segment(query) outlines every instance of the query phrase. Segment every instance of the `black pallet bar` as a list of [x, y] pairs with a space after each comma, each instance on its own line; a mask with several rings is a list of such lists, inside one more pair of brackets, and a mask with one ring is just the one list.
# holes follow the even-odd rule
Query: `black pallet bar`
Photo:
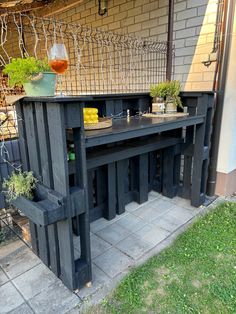
[[[30, 228], [33, 250], [41, 259], [63, 282], [69, 289], [74, 290], [83, 286], [92, 280], [90, 242], [90, 221], [103, 217], [110, 220], [125, 211], [125, 205], [133, 200], [139, 203], [147, 202], [149, 190], [155, 190], [170, 198], [178, 195], [191, 200], [192, 206], [199, 206], [204, 202], [207, 174], [211, 128], [213, 93], [185, 93], [181, 94], [183, 104], [188, 107], [190, 115], [178, 118], [148, 118], [135, 115], [140, 111], [149, 111], [151, 107], [151, 100], [148, 94], [106, 95], [94, 95], [78, 97], [27, 97], [19, 101], [16, 105], [18, 120], [20, 150], [24, 170], [32, 170], [39, 180], [35, 193], [35, 199], [31, 201], [21, 197], [13, 201], [14, 205], [23, 211], [30, 220]], [[83, 118], [83, 106], [98, 108], [101, 116], [123, 116], [113, 120], [113, 125], [110, 129], [84, 131]], [[81, 254], [77, 260], [74, 255], [73, 233], [80, 236]], [[67, 150], [68, 142], [73, 142], [75, 147], [75, 161], [67, 161]], [[127, 109], [133, 117], [125, 117]]]

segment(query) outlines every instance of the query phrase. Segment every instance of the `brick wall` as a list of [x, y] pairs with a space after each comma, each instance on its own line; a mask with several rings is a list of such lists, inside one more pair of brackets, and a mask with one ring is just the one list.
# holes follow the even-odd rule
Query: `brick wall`
[[[207, 59], [212, 48], [214, 36], [217, 5], [217, 0], [175, 0], [174, 29], [174, 41], [176, 49], [175, 60], [175, 78], [181, 81], [184, 90], [212, 90], [215, 66], [215, 62], [207, 69], [201, 62]], [[64, 5], [58, 4], [35, 13], [38, 15], [45, 16], [53, 16], [58, 19], [61, 19], [67, 22], [77, 22], [83, 25], [86, 24], [109, 31], [119, 32], [125, 34], [129, 33], [146, 38], [150, 38], [164, 42], [167, 38], [168, 0], [108, 0], [108, 14], [101, 16], [98, 15], [98, 0], [80, 0], [78, 1], [68, 0], [68, 8]], [[12, 43], [9, 43], [12, 49]], [[216, 57], [211, 55], [212, 59]]]
[[[217, 5], [217, 0], [175, 0], [174, 28], [174, 41], [176, 49], [175, 64], [175, 78], [180, 80], [183, 84], [183, 89], [188, 90], [211, 90], [213, 81], [215, 67], [213, 63], [208, 69], [201, 63], [206, 60], [212, 48], [214, 36]], [[124, 33], [133, 33], [135, 35], [162, 41], [167, 39], [168, 0], [108, 0], [108, 14], [105, 16], [99, 16], [97, 12], [98, 8], [97, 0], [84, 0], [81, 4], [77, 4], [67, 10], [60, 11], [55, 14], [46, 10], [40, 14], [45, 15], [51, 15], [68, 22], [77, 22], [81, 24], [86, 24], [106, 30]], [[211, 59], [216, 59], [213, 54]], [[56, 9], [54, 6], [53, 10], [55, 13]]]

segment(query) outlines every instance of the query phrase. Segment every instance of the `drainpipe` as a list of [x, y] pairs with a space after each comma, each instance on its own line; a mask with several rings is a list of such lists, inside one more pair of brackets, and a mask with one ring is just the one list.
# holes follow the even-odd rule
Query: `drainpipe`
[[206, 194], [211, 197], [215, 195], [215, 191], [217, 171], [217, 163], [220, 137], [222, 118], [224, 101], [226, 81], [229, 57], [230, 55], [231, 39], [232, 35], [234, 18], [235, 0], [225, 0], [224, 13], [223, 23], [222, 30], [222, 43], [219, 57], [218, 62], [219, 69], [218, 70], [218, 82], [216, 90], [215, 101], [215, 110], [213, 122], [213, 131], [211, 141], [211, 148], [210, 155], [209, 170]]
[[167, 44], [167, 55], [166, 74], [166, 78], [167, 80], [171, 80], [172, 68], [173, 47], [173, 32], [174, 14], [174, 0], [169, 0], [169, 4], [168, 19], [168, 25]]

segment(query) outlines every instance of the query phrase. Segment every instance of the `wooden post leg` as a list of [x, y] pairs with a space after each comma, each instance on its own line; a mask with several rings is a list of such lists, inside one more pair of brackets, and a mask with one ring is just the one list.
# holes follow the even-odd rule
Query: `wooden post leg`
[[148, 200], [148, 153], [146, 153], [139, 156], [139, 163], [138, 172], [139, 174], [138, 176], [139, 200], [140, 205]]
[[176, 195], [174, 183], [174, 156], [175, 158], [174, 151], [174, 146], [173, 146], [165, 149], [163, 153], [163, 185], [162, 194], [167, 197], [172, 198]]
[[191, 197], [191, 205], [198, 207], [203, 203], [205, 199], [205, 195], [201, 188], [202, 186], [202, 168], [203, 164], [204, 144], [204, 137], [205, 125], [201, 124], [196, 126], [195, 139], [194, 151], [193, 162], [192, 178]]
[[75, 272], [77, 280], [77, 287], [83, 287], [85, 283], [91, 282], [92, 277], [91, 264], [90, 242], [90, 229], [89, 214], [87, 210], [85, 213], [79, 216], [80, 241], [81, 253], [80, 259], [76, 260], [75, 263]]
[[60, 257], [60, 277], [63, 282], [69, 289], [73, 290], [76, 288], [75, 275], [74, 277], [75, 272], [74, 255], [73, 247], [72, 230], [72, 226], [71, 219], [65, 219], [67, 220], [60, 221], [57, 223], [58, 233], [58, 238]]
[[111, 163], [107, 165], [107, 181], [108, 185], [107, 187], [108, 193], [107, 198], [108, 196], [108, 206], [107, 211], [105, 214], [105, 218], [109, 220], [115, 218], [116, 214], [116, 170], [115, 163]]
[[181, 146], [179, 145], [175, 145], [174, 151], [175, 149], [174, 164], [174, 171], [173, 178], [174, 188], [174, 192], [175, 196], [178, 195], [179, 190], [180, 186], [180, 180], [181, 162]]
[[117, 162], [117, 214], [119, 215], [125, 212], [125, 172], [126, 168], [125, 164], [127, 163], [127, 160], [122, 160]]

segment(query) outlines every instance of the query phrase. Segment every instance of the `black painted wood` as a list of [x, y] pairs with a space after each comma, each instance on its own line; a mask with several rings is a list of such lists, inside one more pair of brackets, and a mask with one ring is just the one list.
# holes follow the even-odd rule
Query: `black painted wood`
[[117, 214], [119, 215], [125, 212], [125, 182], [127, 175], [128, 159], [122, 159], [124, 160], [117, 161], [116, 166], [117, 172], [116, 176], [117, 180]]
[[[23, 106], [23, 102], [22, 101], [18, 101], [15, 105], [18, 123], [19, 140], [20, 152], [22, 164], [22, 169], [25, 171], [29, 171], [30, 169], [29, 163], [29, 159], [27, 143], [26, 132], [24, 114]], [[37, 227], [33, 222], [29, 221], [30, 230], [31, 236], [31, 243], [33, 252], [38, 255], [38, 246], [37, 231]]]
[[139, 118], [130, 118], [129, 121], [126, 119], [118, 119], [113, 121], [113, 126], [110, 128], [100, 130], [86, 131], [86, 147], [93, 147], [106, 144], [134, 138], [138, 138], [142, 136], [145, 136], [171, 130], [177, 129], [191, 125], [202, 124], [204, 121], [204, 115], [197, 115], [195, 116], [190, 116], [178, 118], [147, 118], [143, 117]]
[[[205, 194], [203, 190], [202, 189], [202, 174], [204, 155], [204, 144], [205, 134], [206, 120], [201, 124], [196, 126], [195, 134], [194, 147], [194, 152], [193, 159], [194, 159], [192, 176], [191, 199], [191, 203], [192, 205], [197, 207], [201, 205], [204, 201], [205, 199]], [[205, 95], [203, 96], [198, 98], [198, 102], [197, 107], [198, 113], [206, 115], [208, 107], [208, 97], [209, 96]]]
[[[80, 246], [81, 250], [81, 255], [80, 259], [75, 261], [77, 277], [76, 287], [82, 287], [86, 283], [92, 280], [91, 259], [90, 236], [90, 227], [89, 206], [88, 185], [87, 174], [86, 159], [85, 136], [83, 126], [83, 111], [84, 103], [81, 103], [80, 108], [80, 113], [79, 122], [80, 128], [73, 128], [73, 137], [75, 146], [76, 164], [76, 183], [79, 188], [83, 190], [84, 194], [84, 204], [83, 202], [84, 209], [83, 213], [79, 215]], [[85, 269], [83, 276], [78, 276], [78, 273], [82, 273], [81, 272], [79, 265]], [[68, 162], [67, 164], [67, 172], [68, 170]]]
[[[39, 151], [38, 153], [40, 157], [41, 167], [41, 180], [44, 185], [53, 189], [54, 185], [53, 186], [52, 163], [50, 149], [49, 133], [48, 128], [48, 122], [46, 109], [46, 105], [41, 102], [35, 102], [36, 105], [35, 108], [37, 130], [39, 145]], [[48, 246], [49, 255], [50, 263], [50, 267], [54, 273], [58, 276], [60, 272], [59, 253], [58, 240], [57, 229], [56, 224], [51, 224], [47, 226], [47, 236]]]
[[109, 163], [107, 166], [107, 185], [108, 201], [107, 210], [105, 213], [105, 218], [109, 220], [115, 218], [116, 214], [116, 167], [114, 161], [113, 163]]
[[172, 198], [175, 196], [174, 179], [174, 157], [175, 159], [174, 152], [174, 146], [173, 146], [165, 149], [163, 153], [163, 183], [162, 194], [167, 197]]
[[[41, 164], [40, 157], [39, 138], [38, 134], [36, 116], [35, 111], [35, 107], [36, 103], [30, 102], [23, 106], [24, 116], [25, 129], [26, 135], [30, 170], [32, 170], [37, 178], [41, 181]], [[39, 256], [46, 265], [49, 266], [49, 258], [48, 237], [47, 228], [44, 223], [44, 226], [40, 225], [36, 225], [35, 228], [37, 230], [38, 248], [38, 252]]]
[[[64, 118], [64, 112], [63, 107], [56, 103], [47, 103], [47, 110], [49, 133], [52, 162], [53, 178], [54, 189], [64, 197], [66, 198], [69, 194], [69, 189], [67, 159], [67, 153], [65, 131], [64, 127], [65, 123]], [[60, 256], [60, 277], [66, 286], [73, 290], [76, 286], [75, 277], [74, 251], [73, 247], [72, 228], [72, 223], [70, 218], [57, 222], [58, 236], [58, 241]], [[68, 201], [65, 204], [68, 212], [70, 212], [70, 205]]]
[[[48, 264], [71, 290], [82, 286], [91, 279], [91, 266], [89, 222], [102, 216], [111, 219], [123, 212], [127, 203], [131, 201], [136, 201], [141, 203], [147, 199], [148, 191], [154, 189], [161, 191], [172, 197], [179, 190], [181, 153], [184, 157], [184, 167], [182, 195], [192, 199], [192, 204], [198, 205], [204, 200], [205, 182], [207, 170], [211, 128], [206, 126], [211, 120], [211, 108], [209, 104], [212, 94], [207, 93], [182, 93], [183, 104], [189, 107], [190, 116], [179, 118], [135, 118], [114, 120], [113, 127], [109, 129], [84, 132], [82, 107], [87, 105], [92, 106], [97, 105], [104, 107], [98, 112], [117, 114], [128, 110], [133, 113], [150, 107], [150, 98], [147, 94], [125, 95], [92, 95], [88, 97], [62, 97], [25, 98], [17, 108], [24, 118], [24, 122], [19, 124], [23, 161], [25, 169], [31, 169], [49, 187], [62, 195], [65, 212], [63, 220], [59, 217], [55, 223], [46, 228], [31, 224], [32, 237], [36, 252], [43, 250], [43, 243], [47, 242], [44, 251], [48, 259]], [[68, 138], [75, 143], [76, 160], [68, 165], [67, 156], [66, 128], [73, 128]], [[80, 236], [81, 244], [81, 257], [75, 261], [72, 234], [72, 216], [74, 223], [74, 228]], [[186, 126], [185, 143], [181, 147], [182, 130]], [[53, 252], [59, 248], [53, 261]], [[160, 166], [163, 154], [163, 166], [161, 170]], [[198, 175], [202, 176], [201, 181], [197, 180]], [[162, 134], [168, 131], [169, 136]], [[44, 258], [41, 252], [39, 257]], [[199, 149], [200, 155], [196, 154]]]
[[147, 201], [148, 199], [148, 153], [143, 154], [139, 155], [138, 160], [138, 203], [141, 204]]

